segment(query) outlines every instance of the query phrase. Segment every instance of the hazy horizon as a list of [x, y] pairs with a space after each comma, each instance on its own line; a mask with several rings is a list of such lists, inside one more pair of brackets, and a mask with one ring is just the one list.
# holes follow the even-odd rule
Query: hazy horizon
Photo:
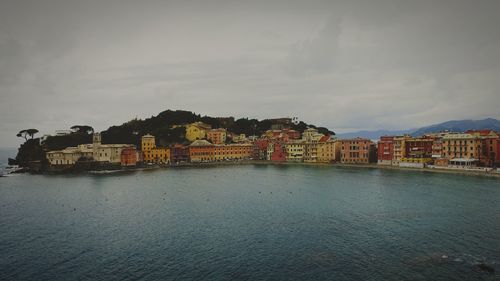
[[20, 129], [37, 128], [43, 135], [75, 125], [89, 125], [100, 131], [136, 118], [146, 118], [168, 109], [184, 109], [203, 115], [245, 117], [261, 119], [278, 117], [295, 116], [308, 123], [326, 127], [338, 133], [379, 129], [396, 130], [422, 127], [451, 120], [495, 118], [500, 120], [500, 16], [500, 2], [493, 0], [469, 1], [462, 0], [412, 1], [387, 0], [359, 1], [155, 1], [108, 0], [104, 1], [50, 1], [0, 0], [0, 147], [16, 147], [22, 141], [15, 136]]

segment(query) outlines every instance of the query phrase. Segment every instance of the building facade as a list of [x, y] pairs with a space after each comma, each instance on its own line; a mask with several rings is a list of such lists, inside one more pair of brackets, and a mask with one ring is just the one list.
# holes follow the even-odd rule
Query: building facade
[[383, 165], [392, 165], [392, 161], [394, 156], [394, 136], [381, 136], [380, 139], [377, 144], [377, 152], [378, 164]]
[[219, 129], [212, 129], [207, 131], [207, 140], [210, 142], [214, 144], [223, 144], [226, 142], [227, 136], [227, 130], [222, 128], [217, 128]]
[[211, 128], [211, 126], [202, 122], [196, 122], [190, 124], [186, 126], [186, 133], [185, 137], [188, 141], [192, 142], [198, 140], [204, 139], [207, 137], [207, 133]]
[[362, 138], [356, 138], [352, 139], [346, 139], [340, 141], [341, 147], [341, 163], [364, 164], [368, 164], [370, 161], [369, 156], [370, 158], [370, 147], [372, 143], [371, 140]]

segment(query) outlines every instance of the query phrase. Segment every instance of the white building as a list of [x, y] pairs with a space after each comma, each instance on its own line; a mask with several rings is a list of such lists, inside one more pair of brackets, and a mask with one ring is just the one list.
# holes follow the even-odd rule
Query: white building
[[94, 161], [101, 162], [115, 163], [117, 164], [121, 163], [121, 158], [122, 150], [126, 148], [135, 148], [135, 145], [129, 144], [101, 144], [101, 137], [100, 133], [94, 133], [92, 144], [83, 144], [76, 147], [70, 147], [57, 151], [51, 151], [46, 154], [47, 159], [51, 165], [74, 165], [79, 159], [83, 157]]

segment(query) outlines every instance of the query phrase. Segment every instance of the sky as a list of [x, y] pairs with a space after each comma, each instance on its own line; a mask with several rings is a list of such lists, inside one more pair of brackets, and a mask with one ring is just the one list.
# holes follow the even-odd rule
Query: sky
[[197, 1], [59, 0], [0, 0], [0, 147], [16, 147], [22, 140], [15, 136], [20, 129], [37, 128], [44, 135], [79, 124], [91, 125], [99, 131], [135, 118], [146, 118], [168, 109], [183, 109], [210, 116], [226, 116], [258, 118], [292, 117], [339, 132], [380, 129], [409, 129], [450, 120], [465, 119], [500, 118], [500, 0], [395, 0], [337, 1], [211, 0]]

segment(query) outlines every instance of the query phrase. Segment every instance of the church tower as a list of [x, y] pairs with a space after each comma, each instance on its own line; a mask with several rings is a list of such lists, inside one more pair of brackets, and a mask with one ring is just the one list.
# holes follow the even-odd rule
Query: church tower
[[93, 153], [93, 157], [94, 161], [99, 161], [99, 148], [101, 145], [101, 136], [99, 132], [93, 134], [93, 147], [92, 145]]

